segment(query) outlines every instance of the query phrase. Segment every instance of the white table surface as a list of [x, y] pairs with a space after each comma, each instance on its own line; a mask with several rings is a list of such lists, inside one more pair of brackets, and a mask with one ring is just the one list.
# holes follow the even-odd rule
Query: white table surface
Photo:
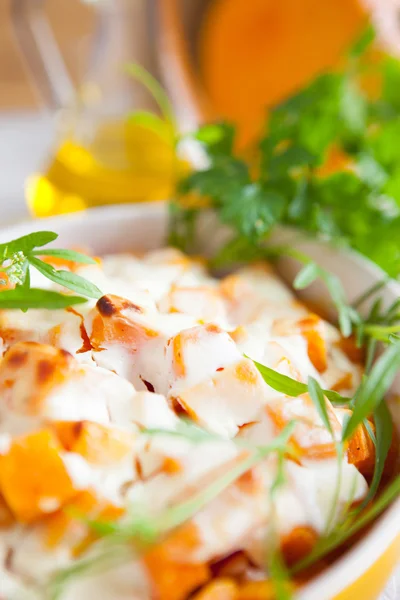
[[[43, 165], [55, 139], [55, 119], [52, 115], [39, 113], [0, 113], [0, 227], [29, 217], [24, 200], [24, 183], [28, 175], [35, 171]], [[400, 600], [400, 567], [399, 567], [380, 600]], [[364, 600], [358, 597], [353, 600]]]

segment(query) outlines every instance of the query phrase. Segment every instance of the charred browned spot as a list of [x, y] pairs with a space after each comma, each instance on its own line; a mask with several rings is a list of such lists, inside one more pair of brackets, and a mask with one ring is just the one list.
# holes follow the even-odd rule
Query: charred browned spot
[[72, 451], [83, 432], [85, 423], [84, 421], [70, 422], [72, 421], [61, 421], [57, 422], [53, 422], [50, 427], [54, 430], [59, 441], [65, 450]]
[[142, 307], [141, 307], [127, 299], [123, 299], [121, 302], [120, 307], [122, 309], [129, 309], [134, 310], [134, 311], [139, 313], [143, 313], [143, 311]]
[[80, 435], [83, 429], [84, 423], [84, 421], [73, 422], [73, 436], [77, 439]]
[[37, 379], [38, 383], [43, 384], [47, 382], [54, 374], [56, 367], [55, 362], [43, 359], [38, 362], [37, 369]]
[[72, 357], [73, 358], [72, 354], [66, 350], [62, 348], [60, 348], [59, 351], [59, 355], [60, 355], [64, 358], [69, 361]]
[[4, 567], [6, 571], [12, 572], [13, 564], [14, 552], [15, 552], [13, 548], [9, 547], [6, 552], [4, 558]]
[[155, 393], [155, 389], [154, 387], [151, 383], [144, 379], [140, 376], [140, 378], [148, 391], [151, 392]]
[[188, 416], [188, 413], [180, 402], [178, 397], [172, 397], [170, 400], [172, 409], [173, 409], [177, 416]]
[[257, 421], [251, 421], [242, 425], [239, 425], [238, 430], [239, 428], [239, 432], [243, 432], [252, 427], [259, 422]]
[[120, 495], [123, 497], [125, 497], [129, 490], [132, 486], [135, 483], [133, 482], [135, 481], [131, 480], [123, 483], [120, 488]]
[[112, 300], [109, 296], [102, 296], [97, 302], [96, 306], [100, 314], [105, 317], [109, 317], [116, 313], [117, 311], [116, 307]]
[[218, 560], [210, 565], [211, 571], [214, 577], [231, 577], [238, 578], [243, 576], [251, 565], [251, 564], [247, 556], [242, 550], [239, 550]]
[[115, 296], [109, 296], [105, 295], [99, 299], [96, 305], [99, 312], [103, 317], [110, 317], [115, 314], [116, 314], [122, 310], [132, 310], [138, 313], [142, 313], [143, 309], [129, 300], [124, 298], [120, 298]]
[[139, 459], [140, 458], [135, 458], [135, 464], [137, 475], [139, 479], [139, 480], [143, 480], [143, 472], [141, 463]]
[[7, 357], [8, 361], [8, 364], [13, 367], [19, 367], [23, 365], [27, 362], [28, 358], [28, 351], [26, 350], [16, 350], [9, 352]]

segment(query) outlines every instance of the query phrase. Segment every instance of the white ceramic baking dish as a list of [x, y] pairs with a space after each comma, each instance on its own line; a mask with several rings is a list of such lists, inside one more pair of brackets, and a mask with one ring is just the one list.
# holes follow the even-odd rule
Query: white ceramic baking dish
[[[0, 231], [0, 244], [35, 230], [52, 230], [60, 235], [55, 245], [59, 247], [84, 246], [99, 254], [127, 251], [148, 250], [165, 245], [167, 226], [167, 208], [164, 203], [121, 206], [113, 206], [95, 209], [82, 213], [21, 224]], [[400, 556], [400, 499], [398, 499], [377, 521], [364, 537], [349, 551], [332, 566], [306, 586], [298, 595], [298, 600], [376, 600]], [[382, 278], [382, 272], [374, 265], [355, 254], [330, 248], [322, 243], [311, 241], [299, 242], [296, 236], [296, 245], [322, 266], [339, 276], [350, 301]], [[199, 229], [200, 251], [207, 253], [230, 233], [217, 225], [211, 216], [206, 216]], [[280, 262], [278, 267], [283, 277], [288, 281], [292, 281], [299, 267], [293, 261], [285, 259]], [[381, 292], [387, 304], [400, 296], [400, 285], [395, 282], [388, 282]], [[322, 287], [316, 284], [303, 294], [314, 302], [327, 303], [327, 297]], [[280, 244], [294, 239], [293, 231], [279, 231], [274, 237]], [[398, 376], [392, 391], [400, 395], [400, 377]], [[397, 412], [397, 426], [400, 431], [399, 410]]]

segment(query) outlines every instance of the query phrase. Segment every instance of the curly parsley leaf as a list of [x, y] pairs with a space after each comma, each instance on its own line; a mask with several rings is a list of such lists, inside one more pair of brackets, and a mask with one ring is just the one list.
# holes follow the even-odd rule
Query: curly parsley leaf
[[[260, 244], [277, 224], [292, 225], [309, 234], [350, 246], [370, 258], [392, 276], [400, 275], [400, 148], [398, 141], [400, 134], [400, 61], [382, 54], [378, 63], [369, 64], [366, 56], [373, 37], [370, 28], [350, 50], [348, 60], [342, 71], [328, 72], [321, 75], [297, 93], [269, 111], [268, 119], [263, 136], [259, 141], [258, 150], [241, 157], [235, 154], [235, 132], [231, 124], [215, 123], [202, 127], [194, 136], [203, 146], [209, 163], [206, 169], [191, 174], [180, 183], [179, 192], [181, 197], [193, 193], [206, 197], [221, 220], [233, 228], [235, 236], [242, 236], [249, 245]], [[381, 94], [368, 95], [361, 83], [370, 73], [381, 80]], [[344, 328], [349, 329], [349, 320], [343, 312], [341, 318]], [[230, 262], [228, 248], [222, 255]]]

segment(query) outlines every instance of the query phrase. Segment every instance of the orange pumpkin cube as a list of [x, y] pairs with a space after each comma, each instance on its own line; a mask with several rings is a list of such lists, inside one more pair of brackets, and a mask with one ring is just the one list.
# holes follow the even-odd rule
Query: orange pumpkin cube
[[88, 421], [84, 421], [74, 422], [66, 421], [64, 422], [57, 422], [52, 424], [57, 436], [63, 447], [67, 450], [81, 455], [90, 463], [101, 465], [107, 465], [122, 459], [132, 449], [134, 438], [132, 434], [126, 431], [92, 422]]
[[238, 600], [238, 589], [236, 583], [232, 580], [228, 578], [217, 578], [206, 586], [206, 587], [193, 597], [193, 600]]
[[76, 491], [61, 456], [62, 447], [52, 432], [48, 430], [42, 430], [37, 432], [23, 436], [14, 440], [8, 453], [0, 456], [0, 490], [8, 505], [19, 521], [26, 523], [32, 522], [47, 513], [53, 512], [58, 509], [75, 495]]
[[153, 592], [152, 597], [162, 600], [186, 600], [189, 594], [209, 580], [211, 576], [210, 568], [204, 563], [185, 562], [185, 554], [199, 543], [196, 530], [190, 523], [181, 527], [164, 541], [148, 551], [144, 557], [143, 561], [151, 582]]

